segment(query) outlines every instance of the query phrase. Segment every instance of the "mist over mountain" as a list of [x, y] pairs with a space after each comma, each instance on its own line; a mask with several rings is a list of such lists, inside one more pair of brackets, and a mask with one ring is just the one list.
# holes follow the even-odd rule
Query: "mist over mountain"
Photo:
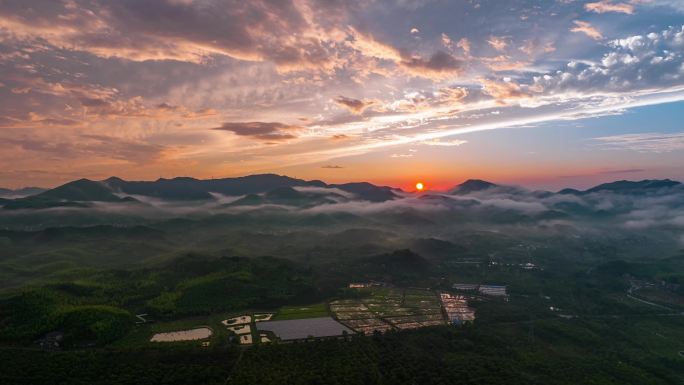
[[[174, 234], [183, 229], [192, 244], [203, 243], [220, 249], [226, 238], [240, 240], [230, 245], [230, 250], [240, 250], [250, 255], [286, 253], [300, 257], [332, 248], [359, 248], [363, 255], [374, 252], [416, 247], [443, 255], [448, 246], [430, 247], [420, 239], [431, 239], [435, 242], [453, 242], [459, 234], [484, 231], [489, 234], [505, 234], [532, 239], [559, 237], [570, 241], [574, 238], [642, 239], [640, 246], [673, 250], [684, 245], [684, 189], [680, 183], [669, 180], [619, 181], [600, 185], [586, 190], [534, 191], [514, 186], [499, 185], [481, 180], [469, 180], [446, 192], [407, 193], [399, 190], [367, 183], [328, 184], [321, 181], [308, 181], [271, 174], [235, 178], [204, 180], [189, 178], [160, 179], [148, 182], [131, 182], [118, 178], [95, 181], [81, 179], [28, 197], [0, 200], [0, 228], [15, 231], [44, 231], [57, 227], [118, 226], [146, 226], [166, 234]], [[360, 230], [373, 234], [379, 230], [385, 235], [362, 242], [330, 243], [323, 235]], [[301, 243], [293, 241], [302, 234], [308, 234]], [[612, 247], [626, 248], [627, 241], [617, 247], [611, 240]], [[255, 242], [246, 242], [254, 236]]]

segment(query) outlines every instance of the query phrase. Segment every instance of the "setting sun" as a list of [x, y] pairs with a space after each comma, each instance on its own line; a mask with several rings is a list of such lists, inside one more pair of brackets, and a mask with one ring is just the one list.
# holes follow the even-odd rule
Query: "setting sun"
[[423, 183], [421, 182], [417, 182], [415, 186], [418, 191], [422, 191], [424, 188], [425, 187]]

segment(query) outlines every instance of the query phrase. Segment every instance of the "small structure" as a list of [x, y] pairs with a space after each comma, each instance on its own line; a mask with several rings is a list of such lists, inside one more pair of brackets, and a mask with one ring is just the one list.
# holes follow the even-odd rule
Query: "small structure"
[[232, 325], [238, 325], [247, 324], [251, 323], [252, 319], [253, 318], [249, 315], [243, 315], [231, 318], [222, 321], [222, 322], [225, 326]]
[[527, 270], [533, 270], [537, 269], [537, 266], [534, 264], [530, 262], [528, 262], [520, 265], [522, 269]]
[[250, 334], [240, 335], [239, 343], [242, 345], [248, 345], [253, 343], [252, 335]]
[[361, 282], [349, 283], [349, 288], [364, 288], [377, 287], [384, 286], [385, 284], [381, 282], [371, 281], [369, 282]]
[[251, 334], [251, 326], [248, 324], [242, 324], [244, 325], [239, 325], [227, 327], [227, 331], [228, 330], [238, 335], [249, 334]]
[[272, 342], [267, 333], [260, 333], [260, 342], [263, 343], [270, 343]]
[[476, 284], [459, 284], [457, 283], [452, 286], [453, 289], [461, 291], [477, 291], [480, 285]]
[[272, 313], [264, 313], [260, 314], [254, 314], [255, 322], [257, 322], [270, 321], [272, 318], [274, 314]]
[[61, 350], [61, 344], [64, 338], [64, 333], [60, 331], [55, 331], [44, 334], [37, 342], [38, 344], [43, 350], [52, 351]]
[[136, 322], [136, 324], [144, 324], [149, 322], [151, 321], [146, 318], [148, 315], [147, 313], [143, 313], [141, 314], [137, 314], [136, 317], [138, 319]]
[[349, 286], [349, 288], [365, 288], [370, 287], [370, 284], [368, 283], [350, 283]]
[[506, 297], [508, 296], [506, 286], [498, 285], [480, 285], [479, 290], [480, 294], [491, 296]]

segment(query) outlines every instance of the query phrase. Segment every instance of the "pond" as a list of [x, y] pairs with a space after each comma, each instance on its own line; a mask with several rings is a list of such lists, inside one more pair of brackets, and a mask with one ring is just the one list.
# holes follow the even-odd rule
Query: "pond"
[[212, 335], [212, 329], [205, 327], [186, 330], [161, 333], [154, 334], [151, 339], [152, 342], [170, 342], [183, 341], [198, 340], [207, 338]]
[[270, 331], [277, 335], [280, 339], [285, 340], [305, 339], [310, 336], [315, 337], [330, 337], [343, 335], [344, 331], [352, 335], [353, 331], [329, 317], [321, 317], [319, 318], [313, 318], [277, 321], [266, 321], [257, 323], [257, 330]]

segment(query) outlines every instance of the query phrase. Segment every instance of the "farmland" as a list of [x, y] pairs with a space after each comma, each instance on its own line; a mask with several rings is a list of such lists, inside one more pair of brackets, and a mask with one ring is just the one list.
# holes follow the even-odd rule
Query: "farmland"
[[330, 303], [330, 309], [338, 320], [352, 329], [360, 333], [369, 334], [391, 330], [415, 329], [420, 327], [441, 325], [445, 324], [439, 299], [434, 291], [422, 289], [409, 289], [376, 287], [358, 290], [366, 291], [366, 297], [359, 299], [336, 300]]

